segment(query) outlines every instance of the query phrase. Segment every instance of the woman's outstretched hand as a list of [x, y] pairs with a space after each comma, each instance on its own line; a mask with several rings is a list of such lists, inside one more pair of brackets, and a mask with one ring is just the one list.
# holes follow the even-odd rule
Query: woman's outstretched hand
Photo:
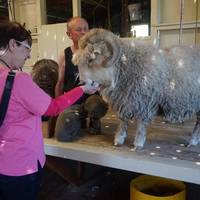
[[84, 93], [91, 94], [93, 94], [98, 91], [100, 90], [100, 88], [98, 84], [98, 83], [93, 84], [95, 83], [91, 84], [87, 83], [87, 84], [81, 86], [79, 86], [83, 89]]

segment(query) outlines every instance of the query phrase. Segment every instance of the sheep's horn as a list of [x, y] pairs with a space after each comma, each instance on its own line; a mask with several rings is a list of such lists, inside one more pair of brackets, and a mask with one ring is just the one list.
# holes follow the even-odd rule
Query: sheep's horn
[[101, 54], [101, 53], [100, 49], [96, 49], [92, 52], [95, 54], [95, 53], [100, 54]]

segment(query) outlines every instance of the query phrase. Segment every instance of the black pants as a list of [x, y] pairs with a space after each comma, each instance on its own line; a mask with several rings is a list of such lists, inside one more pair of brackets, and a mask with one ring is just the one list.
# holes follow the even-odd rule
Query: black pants
[[11, 176], [1, 175], [0, 173], [0, 200], [36, 200], [39, 192], [42, 175], [42, 169], [39, 163], [38, 164], [38, 171], [32, 174], [21, 176]]

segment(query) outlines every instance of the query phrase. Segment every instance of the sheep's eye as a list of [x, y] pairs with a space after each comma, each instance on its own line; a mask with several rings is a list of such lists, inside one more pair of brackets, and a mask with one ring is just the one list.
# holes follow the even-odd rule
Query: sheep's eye
[[88, 62], [90, 65], [93, 59], [88, 59]]
[[99, 55], [99, 52], [94, 52], [94, 55], [97, 56]]

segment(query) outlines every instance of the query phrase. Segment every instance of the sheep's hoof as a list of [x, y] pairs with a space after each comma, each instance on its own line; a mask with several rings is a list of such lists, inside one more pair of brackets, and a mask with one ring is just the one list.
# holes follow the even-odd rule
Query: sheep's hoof
[[129, 150], [134, 152], [137, 151], [137, 147], [134, 147]]
[[122, 145], [117, 142], [114, 142], [114, 146], [117, 147]]
[[183, 145], [187, 148], [188, 148], [192, 146], [193, 145], [189, 142], [187, 142]]
[[119, 136], [121, 137], [116, 137], [114, 141], [114, 146], [119, 146], [123, 144], [124, 144], [125, 138], [124, 136]]
[[135, 151], [143, 149], [143, 147], [141, 146], [134, 146], [134, 147], [129, 150], [131, 151]]
[[192, 138], [189, 142], [184, 145], [187, 147], [196, 146], [200, 141], [200, 140], [196, 138]]

